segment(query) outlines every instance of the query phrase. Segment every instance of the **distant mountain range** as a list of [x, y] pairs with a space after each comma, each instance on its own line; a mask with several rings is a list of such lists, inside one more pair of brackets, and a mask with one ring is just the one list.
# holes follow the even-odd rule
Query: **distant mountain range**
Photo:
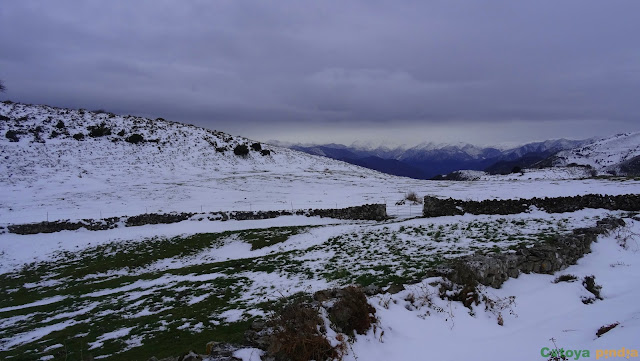
[[383, 147], [373, 148], [337, 144], [307, 145], [295, 144], [286, 146], [292, 149], [315, 155], [323, 156], [372, 169], [385, 173], [419, 179], [430, 179], [436, 176], [459, 170], [482, 170], [493, 174], [502, 173], [508, 173], [516, 167], [524, 168], [543, 160], [560, 151], [576, 148], [592, 142], [594, 140], [576, 140], [559, 139], [531, 143], [508, 149], [501, 149], [497, 147], [480, 147], [469, 144], [445, 144], [425, 143], [409, 148], [400, 147], [394, 148]]

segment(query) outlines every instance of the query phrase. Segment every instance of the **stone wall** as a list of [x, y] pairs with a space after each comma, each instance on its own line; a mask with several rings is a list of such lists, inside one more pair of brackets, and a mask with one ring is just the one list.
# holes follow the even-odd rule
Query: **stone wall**
[[99, 220], [85, 219], [78, 221], [59, 221], [9, 225], [7, 228], [10, 233], [23, 234], [52, 233], [67, 230], [76, 230], [82, 228], [93, 231], [110, 229], [122, 226], [128, 227], [152, 224], [169, 224], [189, 220], [218, 220], [222, 221], [231, 220], [257, 220], [275, 218], [280, 216], [297, 215], [328, 217], [340, 219], [369, 220], [381, 221], [388, 218], [385, 204], [366, 204], [366, 205], [336, 209], [315, 209], [291, 211], [265, 211], [245, 212], [241, 211], [227, 212], [192, 213], [176, 213], [160, 214], [152, 213], [133, 216], [114, 217]]
[[466, 213], [477, 214], [498, 214], [502, 215], [524, 213], [532, 206], [550, 213], [570, 212], [586, 208], [599, 208], [613, 210], [640, 211], [640, 194], [619, 195], [615, 196], [594, 194], [589, 194], [583, 196], [544, 198], [518, 199], [471, 201], [467, 201], [449, 198], [445, 199], [429, 196], [424, 197], [423, 217], [431, 217], [461, 215]]
[[514, 253], [492, 254], [482, 255], [476, 254], [457, 258], [438, 268], [437, 273], [446, 277], [455, 283], [466, 285], [469, 284], [474, 285], [478, 283], [498, 289], [507, 278], [515, 278], [521, 273], [538, 273], [551, 274], [575, 264], [584, 255], [591, 252], [591, 244], [597, 239], [598, 235], [604, 234], [626, 223], [621, 219], [608, 218], [598, 221], [595, 227], [573, 229], [571, 234], [558, 237], [547, 242], [528, 248], [524, 247], [517, 249]]
[[313, 216], [328, 217], [342, 219], [373, 220], [380, 221], [387, 219], [386, 206], [385, 204], [366, 204], [366, 205], [350, 207], [338, 209], [323, 209], [309, 210], [306, 215]]

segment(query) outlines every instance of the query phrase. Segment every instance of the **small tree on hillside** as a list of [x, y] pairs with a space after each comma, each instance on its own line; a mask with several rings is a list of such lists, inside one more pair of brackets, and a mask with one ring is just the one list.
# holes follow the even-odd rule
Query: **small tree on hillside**
[[0, 92], [4, 92], [6, 89], [4, 85], [0, 79]]

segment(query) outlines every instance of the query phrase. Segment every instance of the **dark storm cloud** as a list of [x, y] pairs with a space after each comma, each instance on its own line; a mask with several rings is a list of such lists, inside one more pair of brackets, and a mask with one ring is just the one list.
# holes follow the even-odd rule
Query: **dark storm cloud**
[[453, 123], [458, 134], [460, 126], [497, 125], [518, 121], [522, 129], [547, 124], [549, 134], [542, 137], [567, 136], [581, 120], [591, 125], [574, 135], [585, 136], [608, 132], [636, 128], [640, 93], [640, 3], [632, 1], [417, 1], [126, 1], [5, 1], [0, 8], [0, 75], [8, 89], [4, 97], [19, 101], [158, 116], [262, 138], [275, 129], [286, 138], [324, 127], [324, 138], [332, 138], [328, 129], [351, 129], [362, 136], [362, 129], [427, 129]]

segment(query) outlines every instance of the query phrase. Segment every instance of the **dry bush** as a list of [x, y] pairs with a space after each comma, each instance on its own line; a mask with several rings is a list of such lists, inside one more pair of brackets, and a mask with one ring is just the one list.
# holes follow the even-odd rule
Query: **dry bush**
[[568, 282], [573, 282], [577, 280], [578, 279], [575, 275], [569, 274], [565, 274], [557, 277], [553, 282], [553, 283]]
[[582, 302], [585, 304], [591, 304], [597, 300], [601, 300], [603, 299], [600, 293], [602, 286], [598, 285], [595, 281], [595, 276], [591, 275], [589, 276], [585, 276], [582, 283], [586, 290], [593, 294], [595, 297], [582, 297]]
[[342, 289], [339, 299], [329, 311], [329, 318], [339, 331], [350, 336], [354, 336], [354, 332], [360, 334], [365, 334], [369, 329], [373, 323], [377, 322], [375, 315], [375, 309], [369, 304], [365, 295], [361, 288], [352, 286]]
[[422, 199], [418, 196], [416, 192], [411, 191], [411, 192], [406, 193], [404, 199], [411, 202], [416, 203], [422, 203]]
[[273, 331], [268, 349], [268, 353], [274, 356], [276, 360], [283, 360], [298, 361], [338, 359], [341, 357], [338, 352], [329, 342], [322, 331], [324, 328], [324, 322], [318, 313], [318, 309], [300, 300], [295, 300], [285, 306], [273, 316], [269, 323]]

